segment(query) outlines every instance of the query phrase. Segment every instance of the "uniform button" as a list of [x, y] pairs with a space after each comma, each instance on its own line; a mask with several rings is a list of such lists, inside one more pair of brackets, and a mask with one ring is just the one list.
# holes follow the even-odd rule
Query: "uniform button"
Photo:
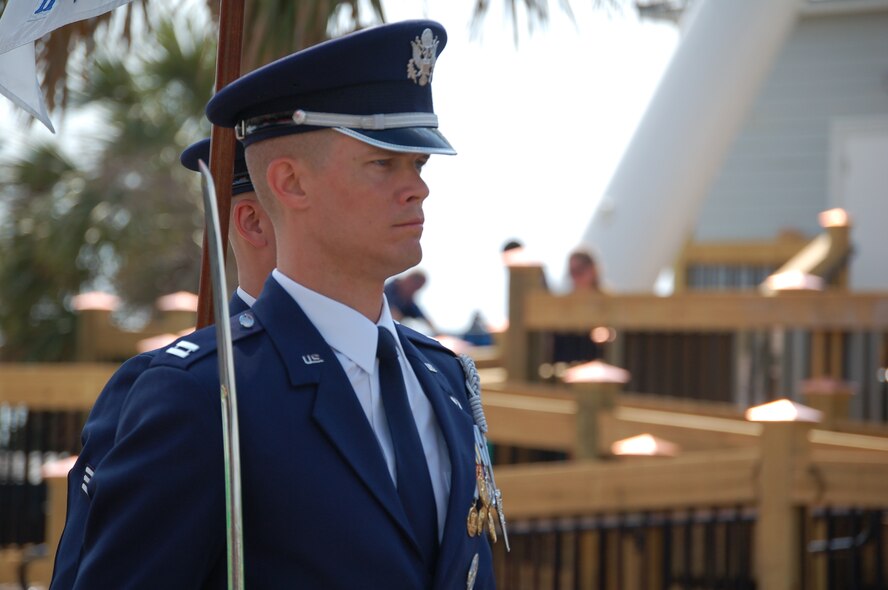
[[255, 318], [250, 313], [244, 312], [239, 316], [238, 320], [241, 326], [245, 328], [250, 328], [254, 326], [255, 322]]

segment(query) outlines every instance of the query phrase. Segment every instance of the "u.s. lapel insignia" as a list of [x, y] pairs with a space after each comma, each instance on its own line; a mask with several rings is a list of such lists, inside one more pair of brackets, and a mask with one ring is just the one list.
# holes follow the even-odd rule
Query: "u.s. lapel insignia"
[[316, 364], [323, 363], [324, 361], [320, 354], [311, 354], [307, 355], [303, 355], [302, 358], [303, 362], [307, 365], [311, 365]]
[[420, 37], [416, 37], [411, 43], [413, 55], [407, 66], [407, 74], [408, 78], [421, 86], [424, 86], [431, 82], [436, 59], [437, 48], [439, 43], [438, 38], [433, 35], [431, 29], [426, 28], [422, 33]]

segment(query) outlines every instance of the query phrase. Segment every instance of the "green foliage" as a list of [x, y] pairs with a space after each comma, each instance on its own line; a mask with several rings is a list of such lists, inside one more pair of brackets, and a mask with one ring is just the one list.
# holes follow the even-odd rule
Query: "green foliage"
[[[152, 21], [145, 0], [136, 0], [121, 10], [122, 30], [113, 30], [111, 14], [62, 27], [37, 43], [38, 59], [49, 106], [99, 107], [105, 121], [65, 156], [57, 145], [38, 145], [16, 161], [0, 162], [0, 320], [0, 360], [72, 360], [74, 348], [74, 317], [69, 306], [72, 295], [96, 287], [112, 287], [133, 310], [147, 307], [162, 293], [197, 289], [203, 222], [197, 176], [179, 166], [178, 157], [186, 145], [210, 133], [202, 111], [212, 92], [215, 69], [215, 33], [193, 27], [182, 29], [185, 11], [177, 7], [176, 19]], [[334, 22], [340, 33], [359, 24], [385, 20], [381, 0], [255, 0], [246, 4], [243, 70], [247, 70], [325, 39]], [[531, 22], [546, 22], [549, 0], [520, 0]], [[85, 47], [81, 88], [72, 89], [68, 60]], [[475, 0], [478, 20], [489, 10], [489, 0]], [[506, 0], [517, 28], [518, 0]], [[369, 20], [362, 18], [361, 5], [373, 12]], [[137, 15], [148, 25], [136, 32]], [[569, 0], [559, 0], [562, 9], [570, 13]], [[147, 30], [151, 42], [137, 38]], [[219, 3], [208, 2], [212, 11]], [[591, 0], [606, 3], [622, 0]]]
[[[73, 315], [62, 305], [66, 297], [77, 290], [88, 274], [77, 262], [83, 237], [89, 228], [89, 195], [84, 195], [83, 184], [74, 166], [58, 153], [52, 145], [37, 146], [16, 164], [3, 170], [3, 184], [7, 187], [3, 192], [4, 213], [0, 218], [0, 249], [4, 254], [0, 260], [0, 322], [6, 342], [7, 357], [17, 360], [36, 360], [65, 358], [73, 352]], [[59, 256], [62, 251], [68, 251], [73, 256]]]
[[[383, 22], [385, 19], [381, 0], [371, 0], [367, 2], [359, 0], [254, 0], [246, 4], [245, 11], [243, 50], [245, 69], [252, 69], [293, 52], [318, 43], [327, 39], [331, 22], [341, 15], [349, 30], [361, 22]], [[369, 7], [371, 14], [369, 21], [363, 16], [362, 7]]]
[[69, 360], [73, 358], [74, 319], [69, 306], [72, 295], [95, 286], [112, 287], [133, 310], [150, 306], [159, 295], [181, 290], [197, 291], [203, 218], [197, 176], [181, 167], [177, 156], [191, 142], [210, 133], [202, 111], [211, 94], [214, 74], [215, 41], [209, 31], [177, 31], [170, 21], [155, 24], [152, 45], [137, 55], [127, 56], [99, 50], [89, 67], [86, 85], [72, 96], [73, 104], [100, 108], [104, 122], [70, 152], [77, 156], [65, 157], [57, 145], [36, 146], [20, 159], [1, 164], [0, 250], [0, 329], [6, 342], [2, 350], [4, 360]]

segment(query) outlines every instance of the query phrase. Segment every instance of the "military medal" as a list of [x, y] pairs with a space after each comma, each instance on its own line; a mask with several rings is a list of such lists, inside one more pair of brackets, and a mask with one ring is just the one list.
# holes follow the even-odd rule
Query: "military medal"
[[483, 505], [478, 511], [478, 518], [479, 522], [478, 531], [478, 536], [482, 535], [484, 531], [484, 527], [487, 525], [489, 512], [489, 507]]
[[478, 512], [475, 505], [473, 504], [469, 511], [467, 519], [467, 531], [469, 536], [472, 537], [477, 536], [479, 527]]
[[483, 466], [479, 462], [476, 466], [477, 491], [481, 501], [484, 506], [488, 506], [490, 503], [490, 497], [487, 488]]
[[497, 509], [492, 506], [488, 510], [487, 516], [488, 530], [488, 534], [490, 538], [492, 543], [496, 543], [497, 539], [497, 536], [495, 528], [495, 520], [494, 513]]
[[[485, 435], [488, 429], [480, 397], [480, 377], [472, 359], [464, 354], [458, 356], [465, 375], [469, 402], [475, 424], [473, 427], [475, 439], [476, 471], [476, 493], [475, 502], [470, 511], [466, 526], [470, 536], [482, 535], [485, 527], [487, 527], [489, 536], [494, 544], [497, 539], [495, 524], [498, 520], [507, 552], [510, 551], [505, 517], [502, 504], [502, 495], [495, 483], [492, 464]], [[473, 526], [473, 513], [477, 519], [476, 526]]]

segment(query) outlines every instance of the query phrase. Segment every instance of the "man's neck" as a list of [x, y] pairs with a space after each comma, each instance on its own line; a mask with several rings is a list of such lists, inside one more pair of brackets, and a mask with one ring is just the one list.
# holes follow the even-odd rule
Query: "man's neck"
[[278, 267], [278, 270], [290, 279], [311, 290], [343, 304], [357, 311], [375, 323], [379, 320], [383, 298], [383, 284], [373, 284], [352, 279], [335, 272], [323, 273], [319, 277], [316, 273], [306, 272], [299, 272], [303, 269], [291, 269]]

